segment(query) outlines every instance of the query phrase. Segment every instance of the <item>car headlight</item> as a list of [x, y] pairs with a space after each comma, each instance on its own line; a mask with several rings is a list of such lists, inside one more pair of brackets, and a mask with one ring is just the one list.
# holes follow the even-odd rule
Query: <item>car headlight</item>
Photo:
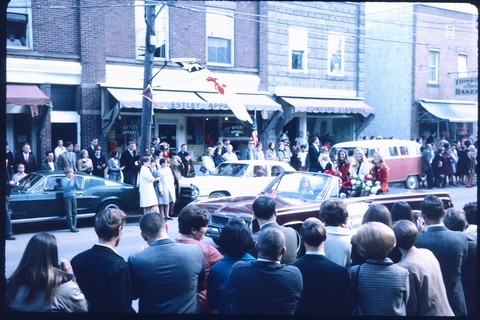
[[199, 195], [200, 194], [199, 189], [199, 188], [192, 184], [190, 185], [191, 189], [191, 193], [192, 197], [195, 197]]

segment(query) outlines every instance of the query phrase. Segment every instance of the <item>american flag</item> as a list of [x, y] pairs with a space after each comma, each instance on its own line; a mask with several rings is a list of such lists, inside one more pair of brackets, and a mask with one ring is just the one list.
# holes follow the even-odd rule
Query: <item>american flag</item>
[[251, 138], [254, 143], [255, 148], [256, 148], [258, 141], [257, 120], [256, 122], [256, 109], [254, 112], [254, 118], [252, 127], [252, 131]]

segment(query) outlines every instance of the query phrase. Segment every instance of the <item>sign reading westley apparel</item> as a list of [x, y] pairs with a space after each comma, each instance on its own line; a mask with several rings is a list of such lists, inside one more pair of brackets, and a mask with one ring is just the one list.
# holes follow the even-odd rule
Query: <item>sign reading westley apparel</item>
[[463, 78], [459, 78], [455, 79], [454, 86], [454, 96], [477, 96], [478, 94], [478, 77], [467, 77]]

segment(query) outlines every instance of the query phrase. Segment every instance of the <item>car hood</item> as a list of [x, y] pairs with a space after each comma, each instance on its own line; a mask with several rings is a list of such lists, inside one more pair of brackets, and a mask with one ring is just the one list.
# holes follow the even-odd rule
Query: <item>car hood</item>
[[188, 187], [192, 184], [198, 187], [201, 186], [217, 183], [220, 181], [228, 181], [229, 179], [242, 178], [242, 177], [220, 176], [214, 175], [210, 175], [208, 176], [198, 176], [190, 178], [183, 178], [179, 180], [181, 188], [182, 187]]

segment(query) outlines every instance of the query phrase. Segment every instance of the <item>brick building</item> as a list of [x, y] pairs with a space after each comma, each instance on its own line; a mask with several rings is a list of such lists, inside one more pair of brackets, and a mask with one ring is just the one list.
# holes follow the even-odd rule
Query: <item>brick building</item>
[[364, 135], [387, 135], [411, 140], [421, 136], [425, 140], [431, 133], [438, 131], [438, 137], [444, 136], [450, 140], [460, 140], [469, 136], [476, 137], [478, 121], [478, 92], [467, 95], [456, 95], [454, 89], [455, 79], [469, 77], [478, 78], [478, 15], [434, 7], [424, 4], [407, 4], [403, 6], [368, 14], [366, 21], [366, 50], [368, 54], [365, 59], [365, 101], [376, 109], [376, 117], [364, 131]]
[[[226, 101], [217, 92], [212, 82], [205, 81], [205, 72], [236, 92], [238, 101], [245, 105], [252, 119], [256, 109], [261, 141], [275, 141], [283, 130], [289, 130], [292, 141], [299, 130], [313, 134], [335, 136], [340, 141], [353, 139], [372, 119], [374, 110], [362, 101], [364, 81], [364, 4], [359, 3], [220, 1], [157, 1], [154, 42], [156, 46], [152, 82], [154, 111], [152, 117], [151, 135], [169, 141], [172, 148], [178, 149], [183, 142], [197, 155], [223, 137], [230, 137], [236, 150], [243, 150], [250, 136], [252, 124], [235, 118]], [[145, 40], [144, 1], [121, 2], [114, 0], [97, 1], [51, 0], [11, 0], [7, 9], [6, 29], [15, 41], [7, 45], [7, 99], [17, 90], [24, 90], [24, 97], [35, 96], [47, 100], [31, 106], [26, 99], [7, 103], [7, 140], [16, 152], [28, 140], [38, 158], [43, 159], [44, 152], [55, 147], [58, 138], [78, 143], [84, 148], [95, 136], [105, 151], [115, 149], [122, 151], [129, 139], [139, 143], [144, 69]], [[188, 73], [171, 60], [179, 58], [195, 59], [209, 70]]]

